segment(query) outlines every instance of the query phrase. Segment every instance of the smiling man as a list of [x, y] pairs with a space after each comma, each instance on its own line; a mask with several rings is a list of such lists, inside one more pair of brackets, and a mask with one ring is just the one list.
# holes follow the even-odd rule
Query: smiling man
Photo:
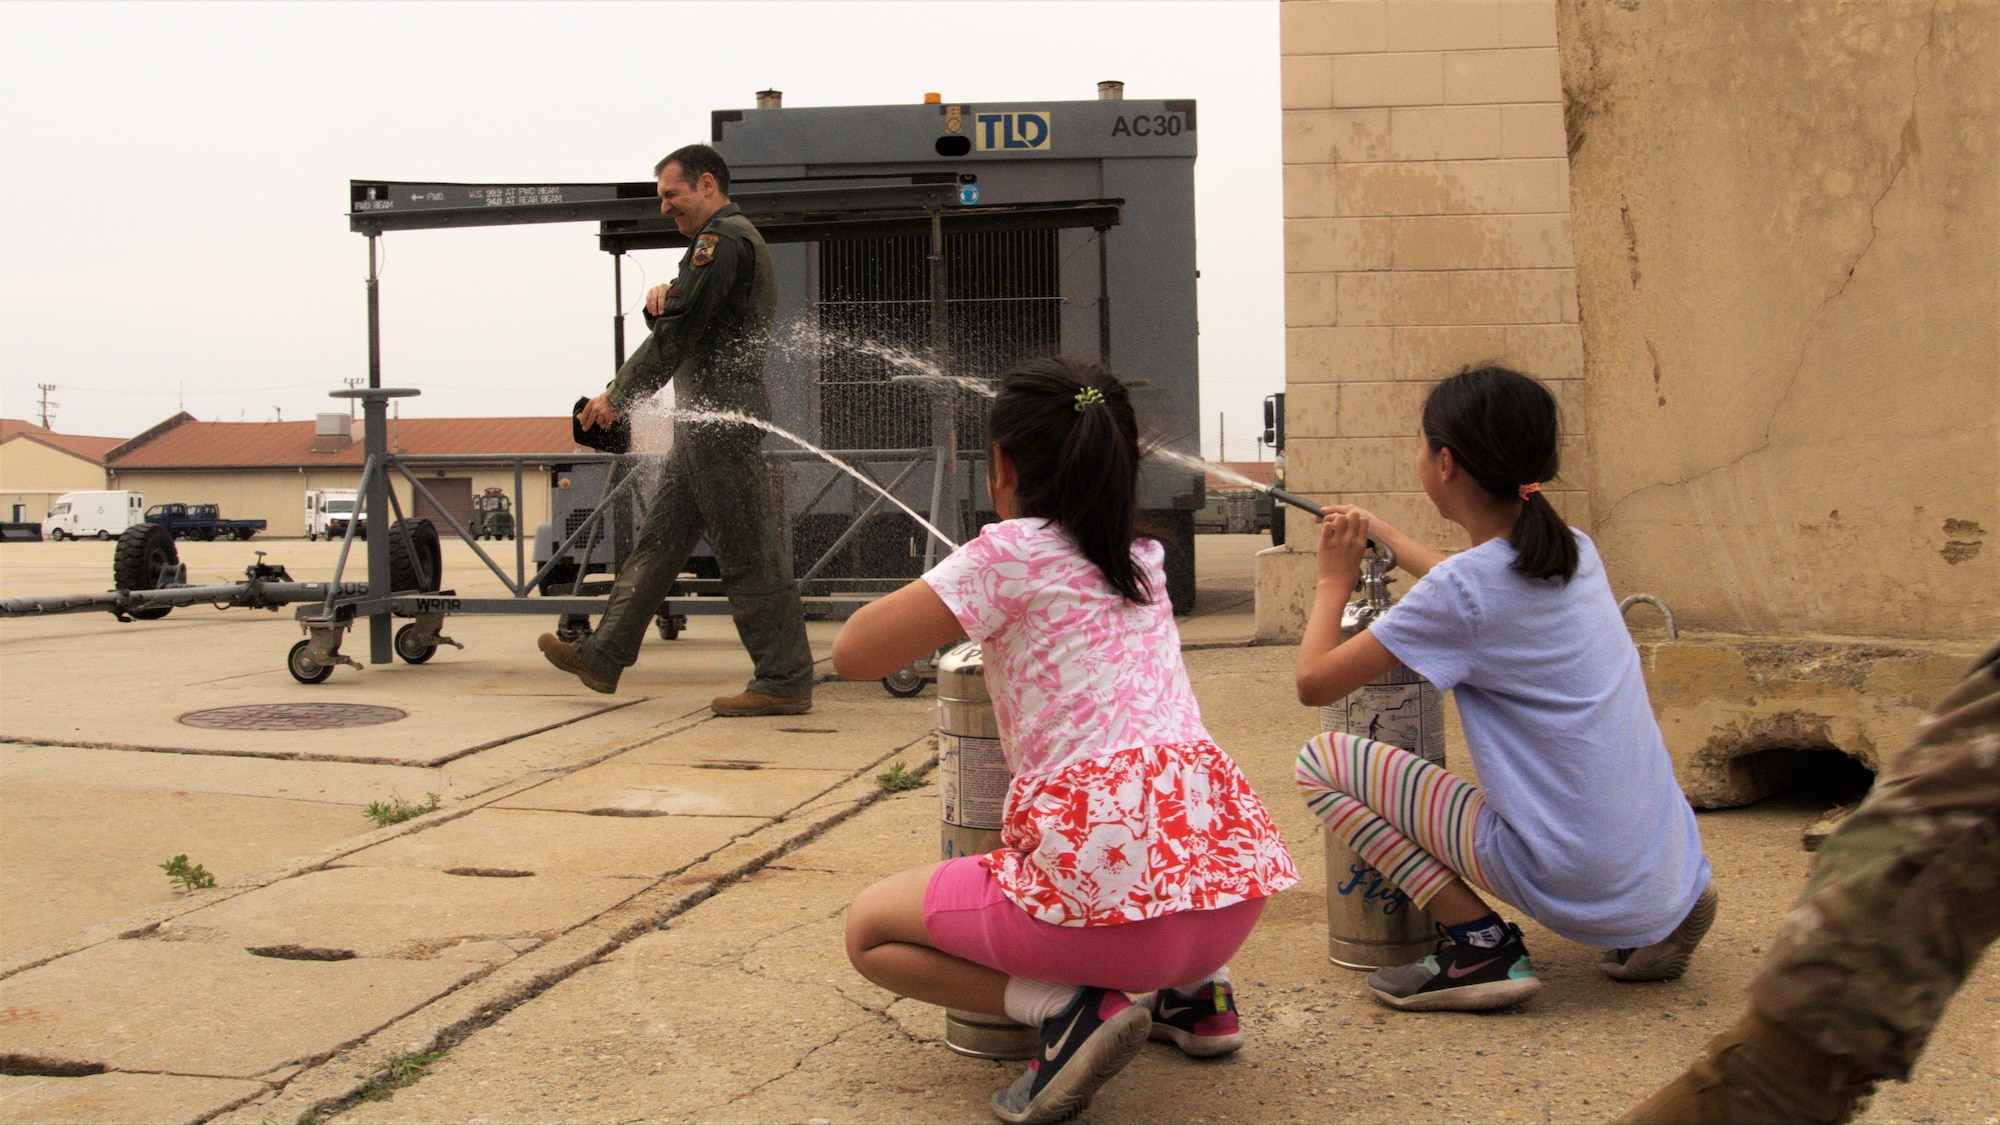
[[780, 499], [761, 449], [763, 430], [716, 414], [769, 420], [770, 406], [762, 374], [777, 297], [770, 254], [760, 234], [728, 197], [730, 172], [720, 155], [706, 145], [689, 145], [670, 154], [655, 167], [661, 211], [691, 243], [674, 282], [648, 291], [645, 312], [650, 335], [619, 370], [605, 392], [589, 400], [577, 416], [585, 428], [608, 427], [671, 381], [677, 386], [674, 443], [631, 554], [622, 563], [605, 611], [594, 633], [571, 645], [545, 633], [539, 643], [548, 660], [598, 692], [613, 693], [623, 670], [636, 662], [647, 625], [703, 535], [713, 547], [739, 636], [755, 662], [755, 677], [743, 693], [713, 700], [714, 713], [725, 716], [800, 714], [811, 710], [812, 661], [782, 527]]

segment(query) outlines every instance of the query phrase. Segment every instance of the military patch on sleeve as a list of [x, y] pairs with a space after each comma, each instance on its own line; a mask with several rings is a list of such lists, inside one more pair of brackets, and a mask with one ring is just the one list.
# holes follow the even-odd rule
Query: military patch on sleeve
[[719, 241], [719, 236], [712, 234], [703, 234], [698, 237], [693, 250], [691, 261], [694, 266], [707, 266], [713, 259], [716, 247]]

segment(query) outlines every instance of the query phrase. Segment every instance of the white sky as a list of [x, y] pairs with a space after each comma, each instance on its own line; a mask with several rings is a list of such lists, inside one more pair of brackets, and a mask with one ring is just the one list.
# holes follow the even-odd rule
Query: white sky
[[[55, 383], [53, 425], [61, 432], [129, 436], [185, 407], [201, 419], [301, 419], [337, 406], [324, 393], [365, 372], [365, 239], [346, 230], [347, 180], [522, 182], [645, 180], [659, 154], [708, 135], [710, 109], [751, 106], [756, 89], [782, 89], [787, 107], [915, 102], [932, 89], [961, 102], [1091, 99], [1099, 79], [1123, 79], [1130, 98], [1195, 98], [1201, 103], [1197, 179], [1204, 456], [1216, 456], [1218, 413], [1226, 412], [1229, 458], [1253, 459], [1263, 396], [1283, 387], [1281, 167], [1276, 3], [773, 2], [699, 3], [0, 4], [0, 415], [37, 419], [38, 383]], [[609, 260], [595, 248], [594, 223], [387, 234], [383, 275], [384, 384], [422, 388], [402, 409], [413, 416], [556, 414], [610, 377]], [[654, 282], [670, 276], [677, 251], [637, 256]], [[628, 310], [642, 297], [639, 270], [626, 270]]]

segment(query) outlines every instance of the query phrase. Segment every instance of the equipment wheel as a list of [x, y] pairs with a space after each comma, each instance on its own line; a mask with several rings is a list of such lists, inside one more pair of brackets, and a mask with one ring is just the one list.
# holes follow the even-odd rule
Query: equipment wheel
[[417, 665], [425, 663], [434, 655], [438, 648], [437, 644], [419, 645], [415, 639], [416, 623], [409, 623], [399, 628], [394, 637], [394, 647], [396, 654], [408, 664]]
[[663, 615], [656, 616], [656, 623], [659, 634], [662, 640], [669, 641], [675, 640], [681, 633], [683, 623], [679, 615]]
[[[392, 590], [396, 592], [430, 592], [441, 589], [441, 550], [439, 538], [434, 526], [428, 519], [409, 518], [397, 522], [391, 530], [389, 552]], [[419, 580], [417, 567], [413, 559], [422, 561], [423, 581]]]
[[[114, 552], [113, 579], [115, 588], [128, 591], [160, 589], [162, 572], [178, 563], [178, 555], [171, 536], [156, 524], [138, 524], [128, 528], [120, 537]], [[131, 616], [141, 620], [157, 620], [171, 613], [172, 606], [157, 606], [131, 611]]]
[[311, 657], [309, 650], [311, 645], [311, 639], [304, 639], [296, 643], [289, 651], [287, 661], [287, 669], [297, 682], [310, 685], [322, 683], [329, 678], [332, 672], [332, 665], [321, 665]]
[[926, 681], [913, 667], [905, 666], [881, 680], [882, 686], [893, 696], [900, 698], [910, 698], [920, 694]]
[[109, 541], [112, 537], [108, 530], [100, 529], [96, 534], [95, 538], [100, 542]]

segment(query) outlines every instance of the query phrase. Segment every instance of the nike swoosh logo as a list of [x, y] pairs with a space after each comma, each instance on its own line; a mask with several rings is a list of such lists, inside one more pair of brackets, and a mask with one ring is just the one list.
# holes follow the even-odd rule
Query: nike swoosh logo
[[1468, 975], [1496, 962], [1501, 958], [1493, 957], [1479, 963], [1461, 968], [1455, 965], [1447, 968], [1446, 973], [1449, 978], [1456, 979]]
[[1042, 1051], [1042, 1061], [1053, 1064], [1062, 1053], [1068, 1039], [1075, 1029], [1083, 1014], [1083, 1008], [1080, 1004], [1077, 1012], [1064, 1032], [1052, 1045], [1044, 1044]]
[[1171, 1018], [1187, 1011], [1192, 1010], [1193, 1005], [1188, 1005], [1176, 1007], [1161, 1006], [1159, 1013], [1162, 1018]]

